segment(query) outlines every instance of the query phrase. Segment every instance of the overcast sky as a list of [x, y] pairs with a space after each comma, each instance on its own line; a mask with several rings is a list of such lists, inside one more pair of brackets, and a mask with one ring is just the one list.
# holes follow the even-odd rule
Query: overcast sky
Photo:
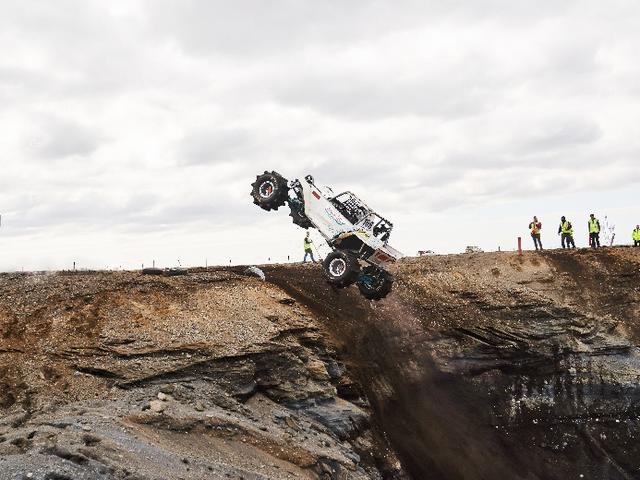
[[543, 220], [543, 244], [556, 247], [558, 216], [567, 214], [577, 228], [577, 244], [586, 244], [586, 216], [592, 211], [616, 225], [617, 239], [628, 244], [632, 227], [640, 221], [640, 4], [635, 0], [587, 1], [414, 1], [192, 0], [54, 1], [0, 0], [0, 270], [67, 268], [75, 259], [80, 267], [107, 268], [178, 264], [254, 263], [301, 256], [302, 233], [284, 212], [265, 213], [253, 205], [248, 192], [256, 174], [274, 169], [290, 179], [310, 174], [335, 190], [351, 189], [397, 226], [390, 243], [410, 255], [421, 249], [455, 253], [472, 244], [491, 249], [513, 249], [520, 234], [528, 247], [527, 223], [535, 213]]

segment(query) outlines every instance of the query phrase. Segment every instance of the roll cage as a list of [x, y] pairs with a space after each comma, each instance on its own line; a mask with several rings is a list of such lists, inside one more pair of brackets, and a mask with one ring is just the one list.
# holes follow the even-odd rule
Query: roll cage
[[328, 199], [333, 205], [347, 220], [360, 229], [370, 232], [376, 237], [378, 237], [385, 242], [388, 240], [394, 225], [371, 209], [354, 194], [350, 191], [346, 191]]

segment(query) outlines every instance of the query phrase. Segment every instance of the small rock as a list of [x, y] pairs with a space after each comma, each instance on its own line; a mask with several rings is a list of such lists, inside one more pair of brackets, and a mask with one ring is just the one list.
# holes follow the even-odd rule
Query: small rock
[[247, 276], [260, 278], [263, 281], [265, 281], [265, 275], [263, 271], [257, 267], [253, 266], [251, 266], [244, 271], [244, 275]]
[[166, 404], [163, 402], [159, 400], [154, 400], [150, 402], [150, 410], [154, 412], [159, 413], [163, 412], [166, 408]]
[[175, 386], [171, 384], [166, 384], [168, 385], [164, 385], [160, 388], [160, 392], [166, 394], [171, 394], [175, 392]]
[[81, 426], [82, 430], [87, 432], [92, 430], [92, 427], [88, 425], [83, 425]]
[[328, 464], [324, 463], [322, 463], [321, 466], [322, 470], [326, 473], [332, 475], [334, 472], [332, 468]]
[[360, 463], [361, 458], [360, 457], [357, 453], [350, 451], [349, 451], [345, 453], [345, 456], [351, 460], [356, 464]]
[[168, 395], [163, 392], [159, 392], [157, 396], [159, 400], [163, 401], [167, 401], [168, 399]]
[[273, 412], [273, 416], [278, 420], [282, 420], [288, 418], [290, 415], [287, 413], [283, 411], [279, 410], [274, 410]]
[[200, 411], [201, 412], [205, 410], [205, 409], [204, 405], [200, 402], [197, 402], [194, 407], [196, 411]]
[[296, 421], [292, 418], [290, 417], [286, 417], [285, 420], [286, 425], [290, 428], [295, 431], [300, 431], [300, 428]]

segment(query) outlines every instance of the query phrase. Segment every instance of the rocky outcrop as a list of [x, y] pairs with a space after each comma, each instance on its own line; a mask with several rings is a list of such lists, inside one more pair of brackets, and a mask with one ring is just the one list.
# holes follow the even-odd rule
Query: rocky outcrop
[[225, 270], [174, 278], [150, 278], [127, 273], [105, 274], [10, 275], [2, 277], [0, 378], [3, 385], [0, 424], [0, 478], [95, 479], [219, 478], [272, 479], [301, 478], [342, 479], [380, 479], [394, 469], [380, 437], [371, 430], [369, 407], [310, 312], [275, 287]]

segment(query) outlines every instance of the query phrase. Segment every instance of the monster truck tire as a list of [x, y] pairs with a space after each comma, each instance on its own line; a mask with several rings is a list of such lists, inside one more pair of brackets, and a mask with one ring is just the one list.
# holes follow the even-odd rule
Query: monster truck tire
[[358, 287], [362, 295], [367, 299], [376, 301], [386, 297], [392, 289], [393, 283], [393, 277], [387, 272], [379, 268], [373, 266], [369, 266], [364, 268], [358, 280]]
[[305, 229], [313, 227], [313, 225], [310, 221], [307, 216], [300, 212], [296, 210], [291, 205], [291, 212], [289, 215], [292, 217], [293, 223]]
[[340, 288], [348, 287], [357, 281], [360, 271], [360, 266], [356, 257], [352, 254], [345, 251], [337, 250], [330, 253], [323, 262], [324, 271], [330, 283]]
[[258, 175], [255, 182], [252, 185], [251, 195], [255, 204], [268, 211], [272, 210], [276, 210], [287, 202], [288, 196], [288, 184], [287, 180], [275, 171], [269, 172], [265, 171], [263, 175]]

